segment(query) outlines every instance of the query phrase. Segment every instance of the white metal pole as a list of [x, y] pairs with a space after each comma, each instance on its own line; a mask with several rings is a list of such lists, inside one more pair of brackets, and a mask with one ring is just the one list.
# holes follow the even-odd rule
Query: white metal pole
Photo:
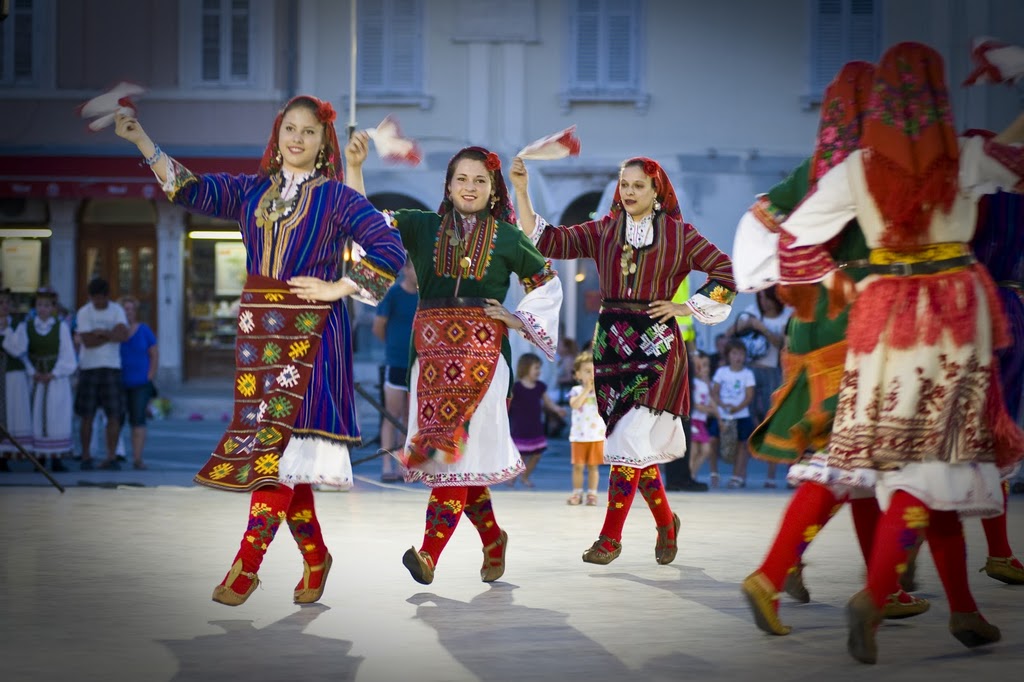
[[350, 81], [349, 104], [348, 138], [353, 134], [356, 126], [356, 90], [357, 68], [357, 36], [358, 32], [357, 25], [357, 8], [358, 0], [350, 0], [351, 4], [350, 21]]

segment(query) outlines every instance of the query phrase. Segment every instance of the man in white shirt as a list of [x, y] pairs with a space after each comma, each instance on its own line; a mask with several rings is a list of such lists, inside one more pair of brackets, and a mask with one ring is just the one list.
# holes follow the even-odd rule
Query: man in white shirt
[[110, 301], [108, 281], [98, 278], [89, 281], [88, 290], [90, 301], [80, 308], [76, 317], [76, 336], [82, 347], [79, 360], [80, 371], [75, 401], [75, 412], [81, 419], [81, 469], [86, 470], [92, 469], [91, 445], [93, 422], [97, 408], [102, 408], [107, 418], [106, 436], [107, 458], [98, 466], [105, 469], [117, 469], [116, 452], [117, 441], [125, 408], [121, 371], [120, 343], [129, 337], [126, 314], [120, 305]]

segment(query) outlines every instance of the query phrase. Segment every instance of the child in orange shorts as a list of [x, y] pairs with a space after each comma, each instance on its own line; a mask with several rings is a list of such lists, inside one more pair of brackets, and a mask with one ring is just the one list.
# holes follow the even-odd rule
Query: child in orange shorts
[[580, 383], [571, 389], [569, 395], [569, 403], [572, 411], [570, 432], [573, 492], [567, 502], [570, 505], [580, 505], [583, 501], [583, 486], [584, 469], [589, 466], [588, 486], [586, 496], [586, 506], [596, 506], [598, 502], [597, 490], [599, 478], [599, 466], [603, 463], [606, 426], [598, 411], [594, 380], [594, 366], [591, 352], [585, 352], [576, 356], [574, 364], [574, 376]]

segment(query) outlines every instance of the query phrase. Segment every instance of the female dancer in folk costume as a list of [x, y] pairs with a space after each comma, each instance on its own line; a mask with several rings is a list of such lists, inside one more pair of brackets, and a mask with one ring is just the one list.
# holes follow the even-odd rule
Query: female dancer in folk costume
[[[733, 264], [740, 290], [758, 289], [781, 281], [780, 296], [796, 308], [788, 330], [783, 384], [773, 396], [771, 410], [747, 442], [754, 458], [791, 465], [791, 481], [804, 469], [812, 454], [828, 448], [847, 349], [848, 306], [830, 296], [814, 276], [835, 259], [843, 264], [844, 271], [857, 282], [868, 273], [854, 264], [867, 257], [868, 249], [858, 223], [854, 219], [827, 245], [780, 249], [794, 238], [781, 230], [781, 223], [828, 170], [839, 163], [859, 147], [863, 120], [874, 79], [874, 65], [856, 60], [845, 65], [826, 90], [815, 154], [758, 200], [741, 220], [736, 235]], [[848, 500], [864, 561], [869, 562], [880, 510], [872, 487], [859, 488], [810, 480], [802, 483], [788, 506], [774, 542], [760, 568], [745, 580], [742, 589], [752, 608], [757, 625], [770, 634], [785, 635], [791, 630], [779, 620], [777, 592], [782, 589], [804, 604], [811, 599], [802, 580], [802, 557], [819, 531]], [[925, 612], [930, 604], [899, 589], [887, 597], [884, 609], [887, 618], [909, 617]]]
[[[854, 218], [858, 220], [870, 250], [867, 276], [851, 310], [847, 338], [849, 346], [829, 449], [795, 475], [806, 480], [855, 486], [874, 485], [884, 512], [875, 535], [866, 588], [851, 598], [847, 608], [850, 632], [847, 649], [855, 659], [872, 664], [878, 659], [875, 635], [887, 597], [897, 590], [899, 569], [924, 532], [951, 605], [951, 633], [969, 648], [999, 640], [999, 630], [982, 619], [968, 587], [964, 538], [959, 515], [997, 516], [1004, 510], [998, 468], [1014, 464], [1024, 453], [1024, 436], [1008, 416], [1000, 390], [992, 349], [1009, 341], [992, 278], [975, 260], [967, 243], [975, 230], [977, 198], [983, 192], [1019, 184], [1024, 170], [1024, 154], [1018, 149], [978, 138], [956, 139], [940, 55], [918, 43], [901, 43], [887, 50], [878, 66], [860, 147], [818, 179], [815, 189], [782, 224], [797, 247], [829, 242]], [[826, 261], [818, 275], [827, 287], [854, 296], [854, 284]]]
[[8, 460], [18, 453], [18, 446], [31, 450], [33, 428], [32, 424], [30, 380], [24, 360], [16, 354], [9, 353], [6, 349], [9, 337], [12, 341], [16, 331], [15, 322], [11, 315], [11, 290], [0, 288], [0, 423], [13, 441], [0, 434], [0, 471], [9, 471]]
[[[1009, 415], [1019, 423], [1022, 412], [1022, 390], [1024, 386], [1024, 247], [1024, 196], [1018, 193], [1000, 192], [982, 197], [978, 207], [978, 224], [972, 245], [979, 262], [985, 266], [997, 284], [999, 299], [1008, 322], [1012, 344], [996, 351], [1003, 395]], [[981, 519], [988, 546], [988, 556], [983, 570], [991, 577], [1008, 584], [1024, 585], [1024, 565], [1014, 556], [1008, 540], [1006, 510], [1010, 485], [1009, 474], [1003, 482], [1004, 513], [1000, 516]]]
[[[415, 415], [402, 456], [408, 481], [421, 481], [432, 488], [426, 512], [426, 526], [421, 549], [409, 548], [402, 560], [416, 582], [431, 584], [439, 557], [465, 511], [480, 535], [483, 546], [482, 581], [491, 583], [503, 575], [508, 537], [495, 520], [488, 486], [514, 479], [525, 468], [511, 438], [506, 400], [512, 395], [511, 353], [506, 330], [517, 330], [552, 360], [557, 346], [557, 320], [562, 298], [561, 284], [549, 264], [517, 227], [497, 155], [477, 146], [460, 150], [448, 163], [442, 202], [437, 212], [402, 210], [390, 214], [414, 265], [421, 296], [415, 319], [410, 377], [410, 415]], [[356, 133], [345, 150], [351, 186], [363, 192], [362, 165], [367, 153], [367, 135]], [[512, 313], [502, 307], [513, 273], [520, 279], [527, 293]]]
[[[608, 564], [620, 555], [622, 530], [638, 486], [656, 520], [655, 558], [660, 565], [675, 560], [680, 519], [669, 507], [658, 465], [684, 456], [687, 439], [683, 417], [689, 413], [687, 353], [674, 317], [692, 314], [707, 325], [722, 322], [728, 317], [735, 294], [730, 259], [682, 219], [674, 189], [661, 166], [650, 159], [639, 157], [627, 160], [622, 166], [612, 209], [604, 218], [573, 226], [551, 226], [535, 214], [528, 192], [528, 174], [522, 159], [514, 160], [511, 175], [521, 213], [521, 225], [544, 255], [558, 259], [593, 258], [597, 265], [603, 302], [594, 337], [595, 380], [599, 409], [608, 429], [604, 461], [611, 465], [607, 513], [600, 536], [582, 556], [586, 563]], [[708, 282], [683, 305], [671, 302], [674, 293], [692, 269], [708, 273]]]
[[4, 339], [4, 350], [23, 361], [32, 384], [31, 417], [31, 436], [23, 445], [34, 452], [43, 462], [49, 456], [53, 471], [66, 471], [60, 460], [72, 452], [73, 396], [70, 382], [78, 365], [69, 325], [57, 318], [57, 294], [48, 288], [37, 292], [34, 305], [35, 315], [21, 323], [13, 334]]
[[[195, 479], [202, 484], [227, 490], [252, 491], [248, 525], [230, 571], [214, 592], [213, 600], [232, 606], [244, 603], [259, 582], [256, 572], [281, 521], [286, 521], [304, 559], [303, 576], [294, 590], [295, 603], [309, 603], [320, 599], [332, 561], [323, 540], [314, 505], [311, 483], [344, 487], [352, 484], [348, 444], [360, 440], [354, 404], [349, 319], [342, 299], [350, 295], [373, 305], [383, 297], [405, 259], [400, 239], [364, 197], [342, 183], [339, 147], [333, 123], [336, 114], [330, 104], [308, 96], [293, 98], [278, 115], [257, 174], [233, 176], [222, 174], [196, 176], [156, 147], [133, 116], [117, 116], [117, 134], [136, 143], [173, 202], [205, 215], [238, 221], [247, 253], [248, 277], [243, 291], [236, 344], [235, 406], [233, 419], [215, 452]], [[367, 254], [340, 279], [338, 269], [343, 243], [351, 236]]]

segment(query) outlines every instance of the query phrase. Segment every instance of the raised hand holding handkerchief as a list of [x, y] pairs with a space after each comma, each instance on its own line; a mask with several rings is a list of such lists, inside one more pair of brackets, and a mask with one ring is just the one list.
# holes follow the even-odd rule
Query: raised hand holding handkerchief
[[523, 148], [516, 156], [526, 160], [554, 160], [579, 155], [581, 148], [580, 140], [575, 134], [576, 126], [574, 125], [557, 133], [539, 139]]
[[126, 82], [120, 82], [110, 90], [84, 103], [79, 109], [79, 114], [84, 118], [94, 118], [88, 125], [89, 129], [93, 131], [98, 131], [113, 124], [117, 113], [135, 115], [135, 106], [131, 98], [145, 93], [145, 88], [135, 84]]

